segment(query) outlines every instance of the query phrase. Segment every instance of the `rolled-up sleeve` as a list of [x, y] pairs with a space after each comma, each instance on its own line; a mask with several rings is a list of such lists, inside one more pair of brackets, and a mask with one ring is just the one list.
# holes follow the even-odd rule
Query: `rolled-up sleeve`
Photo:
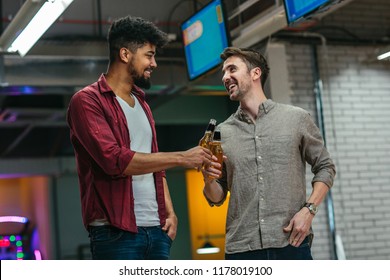
[[131, 151], [129, 147], [121, 137], [120, 133], [115, 133], [115, 129], [120, 129], [118, 124], [119, 120], [111, 116], [107, 118], [100, 99], [97, 96], [86, 91], [82, 91], [75, 94], [72, 98], [68, 108], [67, 119], [71, 132], [71, 136], [72, 142], [80, 144], [75, 146], [75, 150], [84, 150], [107, 175], [114, 176], [121, 176], [136, 152]]
[[312, 185], [316, 182], [323, 182], [330, 188], [333, 186], [334, 178], [336, 174], [335, 166], [326, 147], [325, 147], [323, 139], [319, 129], [315, 124], [310, 115], [306, 114], [303, 119], [303, 125], [301, 125], [302, 133], [302, 151], [303, 155], [306, 160], [311, 166], [311, 171], [313, 172], [314, 176], [312, 180]]

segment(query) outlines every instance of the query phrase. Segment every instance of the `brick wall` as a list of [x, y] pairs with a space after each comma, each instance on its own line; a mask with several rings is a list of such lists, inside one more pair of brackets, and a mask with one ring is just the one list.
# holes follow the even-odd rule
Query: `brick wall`
[[[324, 17], [321, 24], [324, 26], [332, 27], [338, 27], [333, 32], [332, 36], [338, 35], [348, 39], [356, 38], [375, 41], [382, 38], [389, 38], [390, 34], [390, 0], [355, 0], [347, 5]], [[327, 29], [328, 31], [332, 31], [332, 29]]]
[[[373, 59], [376, 49], [370, 46], [358, 47], [332, 45], [326, 48], [318, 47], [320, 73], [323, 84], [322, 92], [327, 146], [337, 166], [337, 175], [332, 193], [335, 210], [336, 230], [342, 239], [347, 259], [390, 259], [390, 62], [377, 62]], [[316, 113], [315, 98], [313, 87], [312, 49], [308, 45], [286, 44], [292, 103], [307, 110], [315, 117]], [[315, 240], [313, 246], [313, 256], [317, 259], [331, 259], [332, 255], [325, 203], [322, 203], [320, 212], [314, 221]], [[307, 183], [310, 192], [310, 181], [312, 176], [308, 167]]]

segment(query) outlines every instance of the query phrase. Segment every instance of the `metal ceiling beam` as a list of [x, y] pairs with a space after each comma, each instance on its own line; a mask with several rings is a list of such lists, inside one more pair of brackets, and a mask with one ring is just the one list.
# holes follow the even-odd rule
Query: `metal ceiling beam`
[[[63, 127], [67, 125], [65, 120], [66, 114], [66, 109], [61, 109], [29, 108], [6, 108], [0, 115], [0, 128], [6, 128], [27, 127], [25, 131], [29, 132], [32, 129], [36, 127]], [[21, 140], [14, 140], [19, 142]], [[23, 131], [22, 135], [25, 133]]]
[[74, 157], [70, 157], [48, 158], [34, 158], [30, 159], [26, 158], [20, 159], [12, 159], [0, 160], [0, 178], [14, 178], [30, 176], [41, 175], [49, 176], [52, 175], [58, 175], [66, 173], [72, 173], [76, 172], [76, 167]]

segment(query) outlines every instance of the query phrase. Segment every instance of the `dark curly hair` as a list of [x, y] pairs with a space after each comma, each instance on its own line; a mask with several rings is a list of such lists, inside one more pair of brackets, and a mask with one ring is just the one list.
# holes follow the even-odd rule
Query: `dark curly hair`
[[157, 28], [153, 23], [139, 17], [125, 16], [127, 17], [120, 18], [114, 21], [111, 25], [109, 29], [108, 36], [108, 40], [110, 56], [111, 61], [115, 60], [116, 55], [119, 50], [123, 47], [128, 48], [131, 52], [135, 53], [137, 49], [141, 47], [146, 43], [150, 43], [158, 48], [165, 46], [168, 42], [167, 34]]
[[241, 58], [247, 66], [248, 70], [250, 70], [256, 67], [260, 68], [262, 72], [261, 79], [261, 84], [263, 88], [268, 77], [270, 69], [264, 56], [257, 51], [256, 50], [244, 48], [228, 47], [221, 53], [220, 58], [224, 61], [230, 57], [232, 56], [236, 56]]

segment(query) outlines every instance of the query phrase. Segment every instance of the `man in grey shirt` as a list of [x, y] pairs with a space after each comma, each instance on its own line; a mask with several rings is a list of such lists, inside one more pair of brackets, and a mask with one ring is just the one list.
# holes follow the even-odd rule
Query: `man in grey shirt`
[[[310, 247], [312, 232], [311, 225], [319, 206], [332, 186], [335, 175], [335, 167], [325, 147], [319, 130], [308, 113], [301, 108], [276, 103], [266, 98], [263, 89], [269, 70], [266, 60], [261, 54], [253, 50], [229, 47], [220, 55], [223, 60], [223, 83], [232, 101], [239, 101], [240, 105], [237, 111], [216, 128], [221, 131], [222, 145], [225, 155], [222, 172], [218, 170], [219, 165], [216, 161], [202, 170], [205, 183], [204, 194], [210, 205], [221, 205], [225, 201], [228, 191], [230, 195], [226, 226], [226, 259], [312, 259]], [[305, 179], [306, 163], [310, 164], [314, 176], [312, 180], [312, 191], [307, 200]]]

